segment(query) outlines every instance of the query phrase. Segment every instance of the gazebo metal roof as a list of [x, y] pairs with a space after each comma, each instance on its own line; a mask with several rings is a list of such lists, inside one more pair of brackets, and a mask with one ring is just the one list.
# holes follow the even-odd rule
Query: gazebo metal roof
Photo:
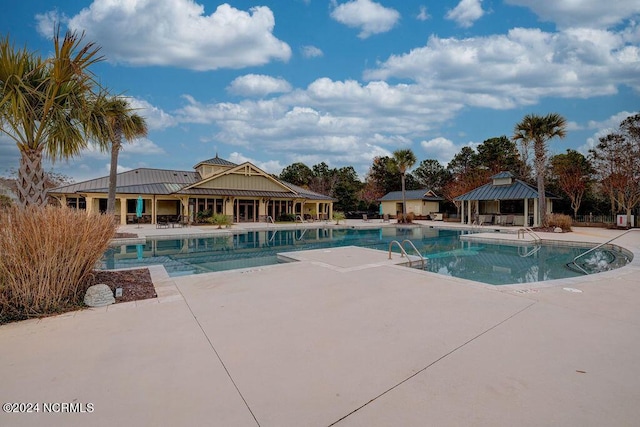
[[[533, 199], [538, 198], [538, 192], [536, 188], [520, 180], [514, 180], [511, 184], [505, 185], [495, 185], [491, 182], [486, 184], [471, 191], [455, 198], [456, 201], [497, 200], [512, 200]], [[556, 198], [553, 194], [546, 192], [546, 198]]]

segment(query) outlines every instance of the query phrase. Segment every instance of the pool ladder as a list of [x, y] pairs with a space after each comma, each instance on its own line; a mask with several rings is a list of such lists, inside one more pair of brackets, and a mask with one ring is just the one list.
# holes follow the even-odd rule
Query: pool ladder
[[401, 252], [401, 258], [406, 256], [409, 261], [409, 266], [412, 267], [412, 261], [405, 249], [404, 246], [405, 243], [408, 243], [420, 259], [422, 265], [422, 269], [426, 268], [426, 263], [425, 259], [422, 255], [417, 249], [411, 240], [405, 239], [401, 243], [397, 240], [391, 241], [389, 245], [389, 258], [387, 259], [392, 259], [392, 250], [394, 243], [398, 246]]

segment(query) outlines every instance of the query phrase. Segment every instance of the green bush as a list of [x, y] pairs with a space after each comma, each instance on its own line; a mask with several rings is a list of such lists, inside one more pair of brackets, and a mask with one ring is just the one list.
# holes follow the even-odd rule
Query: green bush
[[63, 312], [81, 305], [93, 269], [107, 248], [116, 231], [116, 224], [112, 215], [88, 215], [83, 211], [48, 206], [44, 208], [30, 208], [24, 209], [16, 207], [0, 210], [0, 323]]
[[209, 219], [212, 215], [212, 210], [210, 209], [206, 209], [208, 210], [198, 211], [196, 214], [196, 219], [198, 223], [203, 223]]
[[559, 214], [549, 214], [546, 218], [549, 227], [553, 227], [554, 228], [559, 227], [565, 232], [571, 231], [572, 219], [569, 215]]
[[295, 216], [294, 214], [290, 214], [286, 213], [279, 216], [278, 216], [276, 220], [279, 222], [294, 222], [295, 220]]
[[337, 225], [341, 222], [339, 221], [344, 221], [346, 217], [344, 213], [339, 211], [335, 211], [334, 213], [333, 211], [333, 218], [336, 222], [336, 226]]
[[210, 223], [218, 226], [218, 229], [221, 229], [223, 225], [224, 226], [228, 226], [232, 224], [232, 222], [230, 218], [226, 215], [221, 213], [217, 213], [215, 214], [206, 220]]

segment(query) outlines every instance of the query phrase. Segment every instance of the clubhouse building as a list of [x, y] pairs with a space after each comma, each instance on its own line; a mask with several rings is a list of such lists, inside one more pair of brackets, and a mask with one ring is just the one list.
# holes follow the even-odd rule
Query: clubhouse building
[[[334, 199], [282, 181], [248, 162], [236, 164], [221, 158], [217, 157], [197, 163], [192, 171], [187, 171], [141, 168], [117, 174], [116, 215], [121, 225], [138, 222], [156, 224], [160, 221], [194, 221], [201, 215], [225, 214], [234, 222], [262, 222], [276, 220], [284, 215], [298, 219], [322, 220], [332, 218]], [[90, 212], [106, 212], [109, 176], [49, 189], [48, 195], [59, 200], [62, 205]], [[142, 198], [142, 216], [137, 219], [136, 210], [139, 198]]]

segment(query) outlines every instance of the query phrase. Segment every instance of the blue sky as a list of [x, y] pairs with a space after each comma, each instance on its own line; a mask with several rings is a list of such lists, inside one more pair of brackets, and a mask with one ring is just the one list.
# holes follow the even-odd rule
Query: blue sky
[[[636, 0], [375, 0], [314, 0], [230, 1], [226, 3], [206, 0], [33, 0], [6, 4], [0, 17], [0, 35], [9, 34], [14, 43], [47, 56], [51, 50], [54, 23], [86, 34], [86, 40], [98, 43], [106, 60], [92, 69], [113, 94], [125, 94], [149, 123], [149, 136], [126, 145], [120, 155], [119, 170], [147, 167], [190, 170], [197, 162], [217, 155], [237, 163], [249, 161], [272, 174], [297, 161], [311, 166], [323, 161], [331, 167], [353, 166], [363, 180], [375, 156], [389, 155], [397, 149], [411, 148], [419, 160], [436, 159], [445, 165], [464, 145], [476, 146], [491, 137], [510, 134], [525, 114], [558, 112], [568, 120], [568, 137], [550, 142], [551, 154], [571, 148], [584, 152], [627, 116], [640, 110], [640, 3]], [[90, 148], [74, 159], [44, 166], [80, 181], [108, 174], [109, 155]], [[14, 142], [2, 134], [0, 138], [0, 174], [18, 166], [19, 154]]]

